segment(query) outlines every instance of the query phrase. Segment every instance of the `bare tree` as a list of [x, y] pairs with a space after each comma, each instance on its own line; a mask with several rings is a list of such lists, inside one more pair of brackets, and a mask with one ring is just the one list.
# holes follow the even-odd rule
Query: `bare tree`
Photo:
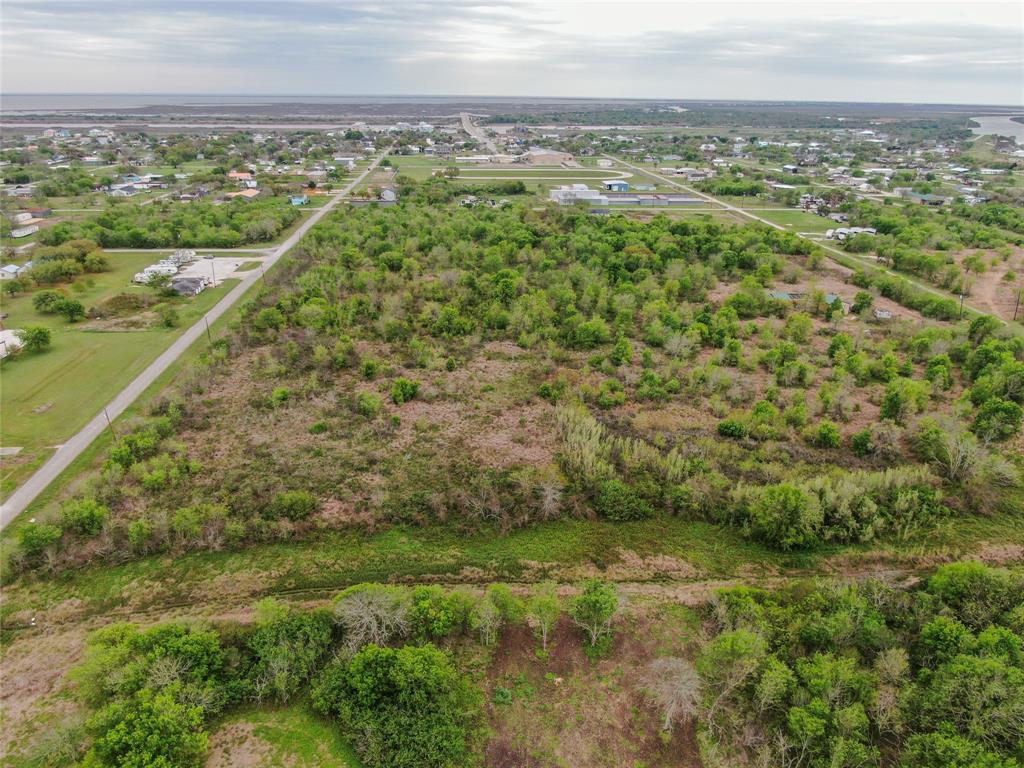
[[408, 615], [409, 607], [408, 595], [401, 588], [384, 585], [367, 584], [353, 587], [340, 595], [334, 609], [335, 620], [344, 628], [344, 642], [346, 650], [353, 653], [368, 643], [383, 645], [395, 638], [405, 636], [409, 629]]
[[674, 723], [681, 718], [689, 718], [696, 714], [701, 691], [701, 680], [692, 664], [684, 659], [672, 657], [662, 657], [654, 660], [649, 664], [643, 678], [643, 687], [648, 694], [658, 705], [662, 713], [664, 731], [671, 732]]
[[488, 597], [484, 597], [475, 605], [470, 616], [470, 625], [480, 633], [481, 642], [487, 645], [492, 645], [495, 641], [502, 622], [502, 616], [492, 600]]
[[541, 586], [539, 591], [528, 604], [528, 615], [531, 622], [535, 627], [542, 642], [542, 649], [546, 651], [551, 630], [556, 624], [562, 612], [562, 606], [557, 594], [555, 583], [548, 582]]

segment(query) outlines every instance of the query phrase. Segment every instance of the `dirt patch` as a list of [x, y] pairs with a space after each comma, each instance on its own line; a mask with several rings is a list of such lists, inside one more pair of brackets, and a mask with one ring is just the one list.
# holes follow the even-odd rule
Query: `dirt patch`
[[[485, 749], [485, 765], [497, 768], [557, 765], [578, 768], [597, 766], [699, 766], [692, 726], [681, 724], [668, 741], [659, 736], [658, 714], [641, 690], [640, 673], [657, 648], [655, 637], [680, 635], [670, 626], [654, 626], [666, 619], [655, 612], [641, 612], [618, 620], [613, 648], [605, 659], [588, 659], [579, 640], [579, 630], [565, 617], [553, 631], [546, 657], [537, 657], [538, 641], [528, 627], [507, 627], [493, 652], [487, 674], [488, 712], [493, 731]], [[685, 651], [681, 641], [673, 650], [681, 655]], [[499, 688], [506, 689], [501, 698], [494, 699]]]
[[503, 469], [525, 465], [540, 467], [553, 462], [557, 447], [551, 409], [542, 402], [504, 411], [488, 425], [487, 429], [470, 437], [468, 443], [482, 463], [494, 468]]
[[978, 558], [983, 562], [989, 565], [998, 566], [1004, 566], [1024, 563], [1024, 545], [1012, 544], [988, 544], [981, 549], [978, 553]]
[[256, 735], [252, 724], [243, 722], [229, 725], [215, 731], [210, 737], [210, 750], [205, 768], [259, 768], [266, 765], [272, 751], [271, 745]]
[[80, 660], [84, 645], [85, 631], [77, 627], [69, 631], [36, 636], [21, 642], [14, 642], [6, 650], [0, 663], [0, 709], [3, 713], [0, 723], [0, 744], [6, 745], [1, 751], [7, 751], [22, 734], [22, 730], [46, 699], [63, 688], [65, 672]]

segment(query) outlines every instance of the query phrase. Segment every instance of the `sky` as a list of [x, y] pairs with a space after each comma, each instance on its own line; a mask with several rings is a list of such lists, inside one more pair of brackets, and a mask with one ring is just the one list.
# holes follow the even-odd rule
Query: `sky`
[[285, 0], [1, 0], [0, 17], [0, 91], [7, 93], [140, 93], [468, 95], [622, 98], [871, 101], [1023, 105], [1024, 101], [1024, 3], [815, 0], [811, 2], [560, 2], [556, 1], [452, 2]]

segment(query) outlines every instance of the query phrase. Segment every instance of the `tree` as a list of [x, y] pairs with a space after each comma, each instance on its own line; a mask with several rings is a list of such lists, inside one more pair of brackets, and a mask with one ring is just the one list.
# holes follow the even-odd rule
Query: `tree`
[[557, 594], [557, 589], [554, 583], [549, 582], [542, 585], [535, 596], [528, 603], [528, 615], [535, 626], [542, 643], [542, 649], [546, 652], [550, 632], [557, 623], [562, 611], [562, 606]]
[[909, 708], [920, 730], [937, 730], [947, 723], [952, 725], [959, 734], [983, 744], [987, 749], [1011, 752], [1024, 742], [1024, 671], [999, 658], [980, 658], [961, 654], [948, 663], [940, 666], [915, 692]]
[[763, 662], [767, 652], [767, 644], [759, 634], [745, 628], [722, 633], [703, 648], [698, 658], [696, 668], [710, 695], [705, 711], [708, 722], [713, 724], [718, 710], [729, 701], [733, 694], [751, 678]]
[[53, 310], [62, 315], [68, 322], [73, 323], [77, 322], [86, 317], [86, 311], [84, 306], [79, 300], [65, 298], [58, 303]]
[[900, 765], [904, 768], [1020, 768], [1020, 764], [1012, 758], [1005, 758], [991, 752], [978, 742], [956, 735], [950, 728], [942, 731], [912, 735], [907, 741]]
[[649, 664], [643, 677], [643, 687], [651, 698], [657, 703], [662, 713], [664, 731], [671, 732], [673, 725], [678, 719], [691, 717], [697, 712], [701, 689], [700, 677], [691, 663], [683, 659], [671, 657], [662, 657], [654, 660]]
[[42, 313], [51, 313], [56, 312], [60, 303], [66, 298], [64, 294], [59, 291], [50, 289], [47, 289], [36, 292], [32, 297], [32, 304], [36, 311]]
[[328, 667], [317, 679], [312, 694], [313, 707], [322, 713], [336, 718], [341, 730], [356, 748], [364, 764], [370, 768], [444, 768], [465, 764], [470, 752], [469, 733], [479, 709], [479, 696], [466, 678], [457, 671], [447, 655], [432, 645], [384, 648], [371, 644], [363, 648], [349, 661], [338, 661]]
[[259, 701], [271, 695], [279, 702], [286, 702], [310, 679], [330, 644], [332, 619], [326, 611], [316, 611], [305, 613], [290, 610], [268, 598], [259, 607], [265, 615], [249, 639], [247, 644], [255, 658], [249, 673], [254, 698]]
[[187, 705], [175, 699], [173, 690], [153, 691], [144, 688], [136, 699], [116, 702], [103, 709], [90, 721], [88, 728], [96, 737], [86, 760], [87, 765], [108, 766], [112, 768], [189, 768], [202, 766], [208, 746], [208, 737], [201, 729], [204, 714], [200, 707]]
[[470, 626], [480, 633], [481, 642], [485, 645], [492, 645], [496, 640], [503, 621], [501, 613], [488, 595], [477, 601], [470, 614]]
[[17, 331], [17, 335], [22, 344], [22, 348], [28, 352], [38, 352], [43, 351], [50, 347], [52, 338], [51, 330], [45, 326], [31, 325]]
[[408, 592], [403, 588], [378, 584], [361, 584], [352, 587], [341, 593], [335, 601], [334, 610], [335, 620], [342, 626], [345, 648], [354, 653], [367, 644], [384, 645], [396, 638], [403, 637], [409, 633], [409, 612], [410, 602]]
[[584, 583], [581, 594], [572, 601], [570, 614], [575, 624], [583, 630], [589, 647], [595, 649], [611, 638], [611, 623], [619, 608], [619, 595], [616, 587], [609, 583], [596, 580], [591, 580]]

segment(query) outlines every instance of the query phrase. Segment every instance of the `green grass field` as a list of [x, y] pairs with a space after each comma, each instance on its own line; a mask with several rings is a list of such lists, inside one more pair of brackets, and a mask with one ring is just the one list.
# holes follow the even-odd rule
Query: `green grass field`
[[790, 209], [781, 209], [777, 211], [758, 211], [757, 215], [771, 222], [784, 226], [789, 230], [796, 232], [809, 232], [822, 233], [839, 225], [829, 219], [808, 212]]
[[[21, 447], [23, 452], [4, 461], [0, 489], [6, 495], [55, 448], [96, 415], [100, 408], [165, 349], [183, 331], [218, 301], [236, 281], [230, 280], [191, 299], [174, 301], [180, 320], [177, 328], [149, 327], [129, 330], [103, 331], [90, 328], [90, 321], [69, 325], [61, 316], [36, 313], [29, 294], [3, 299], [4, 325], [10, 329], [39, 324], [52, 330], [52, 345], [46, 352], [21, 355], [2, 363], [3, 386], [0, 395], [0, 443], [6, 447]], [[109, 253], [112, 271], [82, 276], [65, 291], [89, 308], [119, 293], [149, 293], [147, 288], [130, 285], [132, 275], [157, 259], [157, 254], [143, 253]]]

